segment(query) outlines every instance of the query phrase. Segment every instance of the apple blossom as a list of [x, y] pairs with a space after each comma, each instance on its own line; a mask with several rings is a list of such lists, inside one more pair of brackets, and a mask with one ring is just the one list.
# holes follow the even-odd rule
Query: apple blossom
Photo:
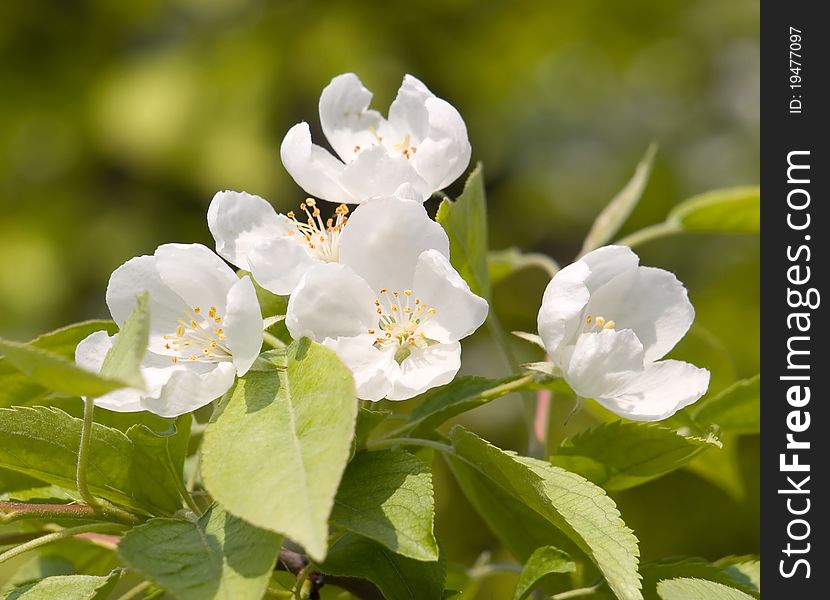
[[322, 130], [338, 157], [312, 142], [308, 123], [302, 122], [289, 129], [282, 143], [280, 153], [285, 169], [308, 194], [334, 202], [360, 203], [372, 198], [391, 195], [401, 184], [408, 183], [416, 190], [421, 201], [447, 186], [460, 176], [469, 164], [471, 150], [465, 124], [457, 110], [446, 101], [435, 96], [420, 80], [406, 74], [386, 120], [377, 111], [369, 109], [372, 94], [352, 72], [336, 76], [322, 92], [319, 104], [319, 113]]
[[445, 253], [432, 249], [422, 251], [401, 245], [394, 251], [376, 261], [360, 260], [345, 264], [327, 264], [316, 266], [302, 278], [289, 301], [286, 319], [287, 326], [294, 339], [306, 336], [333, 349], [354, 374], [359, 398], [369, 400], [402, 400], [410, 398], [432, 387], [449, 383], [460, 368], [460, 340], [474, 332], [483, 322], [488, 312], [487, 302], [474, 294], [450, 264]]
[[[149, 347], [140, 369], [145, 385], [145, 390], [130, 388], [117, 390], [95, 399], [95, 405], [118, 412], [149, 411], [164, 417], [171, 417], [190, 412], [221, 396], [230, 388], [236, 375], [244, 376], [258, 356], [262, 342], [263, 320], [253, 284], [249, 277], [238, 278], [220, 257], [202, 245], [167, 244], [159, 247], [152, 256], [142, 256], [131, 259], [113, 272], [107, 289], [106, 300], [114, 321], [121, 326], [135, 307], [137, 294], [148, 291], [150, 304]], [[98, 373], [115, 338], [100, 330], [83, 339], [76, 349], [76, 362], [82, 367]]]
[[660, 360], [685, 335], [694, 319], [694, 311], [684, 287], [672, 273], [661, 269], [639, 266], [639, 258], [628, 247], [607, 246], [593, 251], [557, 273], [547, 287], [538, 316], [539, 333], [556, 370], [579, 396], [594, 399], [618, 415], [637, 421], [658, 421], [695, 402], [706, 392], [709, 381], [709, 371], [678, 360]]
[[314, 200], [308, 199], [301, 203], [299, 213], [278, 214], [269, 203], [260, 197], [241, 192], [224, 191], [216, 194], [208, 210], [208, 225], [216, 241], [217, 252], [232, 264], [249, 271], [260, 285], [275, 294], [290, 294], [304, 273], [317, 264], [338, 262], [352, 265], [370, 260], [386, 265], [397, 255], [407, 255], [412, 248], [421, 251], [434, 248], [446, 255], [450, 252], [447, 237], [440, 225], [431, 219], [409, 185], [402, 185], [393, 196], [377, 199], [359, 206], [351, 213], [346, 205], [337, 206], [332, 217], [325, 218]]

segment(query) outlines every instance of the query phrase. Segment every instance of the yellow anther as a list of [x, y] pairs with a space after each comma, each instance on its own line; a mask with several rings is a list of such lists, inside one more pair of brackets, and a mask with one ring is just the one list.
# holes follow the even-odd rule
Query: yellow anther
[[604, 318], [600, 316], [599, 316], [597, 317], [596, 318], [596, 325], [601, 328], [604, 327], [604, 326], [606, 322]]
[[311, 199], [310, 197], [305, 200], [305, 204], [306, 204], [309, 206], [313, 207], [316, 205], [316, 201], [312, 198]]
[[586, 321], [589, 325], [590, 324], [593, 322], [593, 318], [591, 315], [587, 315]]
[[412, 294], [412, 290], [404, 290], [404, 294], [407, 296], [411, 296]]
[[390, 307], [393, 312], [397, 312], [398, 310], [398, 309], [397, 305], [391, 305], [391, 307]]
[[436, 314], [437, 311], [433, 308], [431, 308], [427, 310], [427, 314], [431, 316], [432, 315]]
[[199, 306], [195, 306], [193, 310], [194, 310], [195, 313], [200, 313], [201, 309]]
[[178, 358], [174, 356], [173, 358], [172, 356], [172, 363], [175, 364], [178, 362]]
[[604, 329], [614, 329], [615, 327], [615, 322], [612, 320], [610, 320], [606, 322], [604, 326]]
[[191, 355], [189, 358], [189, 360], [194, 361], [196, 361], [198, 357], [195, 355]]
[[210, 354], [210, 349], [208, 348], [204, 348], [203, 351], [202, 351], [205, 356], [209, 356]]
[[287, 214], [287, 217], [290, 219], [295, 219], [295, 214], [293, 211], [289, 211]]
[[176, 335], [179, 337], [183, 337], [185, 332], [185, 329], [183, 325], [179, 325], [176, 330]]
[[377, 332], [374, 330], [370, 329], [366, 331], [368, 332], [367, 333], [371, 335], [373, 335]]
[[385, 294], [387, 293], [387, 289], [386, 288], [382, 288], [379, 293], [381, 294]]

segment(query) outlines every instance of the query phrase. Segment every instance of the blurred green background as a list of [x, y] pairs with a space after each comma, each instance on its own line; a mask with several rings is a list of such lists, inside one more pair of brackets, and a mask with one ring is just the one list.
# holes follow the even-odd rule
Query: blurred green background
[[[475, 161], [483, 161], [489, 194], [491, 247], [546, 252], [564, 264], [573, 259], [594, 216], [625, 182], [653, 139], [660, 146], [651, 182], [623, 234], [662, 219], [674, 203], [712, 188], [758, 182], [759, 100], [758, 3], [750, 0], [516, 1], [329, 2], [244, 0], [40, 1], [0, 3], [0, 335], [22, 339], [76, 320], [107, 316], [103, 298], [109, 272], [132, 256], [152, 253], [157, 244], [174, 241], [212, 243], [204, 216], [214, 192], [230, 188], [259, 194], [286, 211], [305, 197], [280, 165], [278, 150], [283, 134], [298, 120], [308, 120], [317, 141], [322, 142], [316, 108], [320, 91], [335, 74], [353, 70], [375, 94], [375, 107], [385, 113], [404, 73], [412, 73], [459, 109], [467, 122]], [[640, 537], [644, 560], [678, 553], [711, 558], [758, 551], [757, 438], [744, 437], [699, 460], [693, 471], [680, 472], [616, 497], [627, 522]], [[695, 329], [674, 353], [713, 370], [712, 390], [758, 372], [758, 238], [686, 236], [638, 248], [644, 263], [671, 269], [687, 284], [698, 315]], [[485, 549], [504, 559], [499, 547], [439, 465], [439, 530], [452, 561], [469, 564]], [[540, 271], [517, 273], [496, 289], [496, 308], [508, 329], [532, 330], [546, 279]], [[508, 398], [471, 414], [464, 422], [502, 447], [522, 449], [521, 413], [517, 400]], [[493, 375], [504, 369], [484, 332], [465, 346], [464, 372]], [[563, 398], [553, 414], [553, 442], [590, 424], [597, 417], [587, 410], [563, 426], [571, 401]], [[479, 598], [502, 598], [510, 577], [489, 579]], [[517, 347], [533, 360], [531, 348]]]

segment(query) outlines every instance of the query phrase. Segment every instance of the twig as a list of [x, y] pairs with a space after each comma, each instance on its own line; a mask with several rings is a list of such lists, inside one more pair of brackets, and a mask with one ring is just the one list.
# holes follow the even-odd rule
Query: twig
[[0, 564], [12, 558], [28, 551], [53, 542], [72, 537], [76, 535], [84, 533], [101, 532], [110, 530], [119, 526], [111, 523], [95, 523], [64, 529], [60, 531], [44, 535], [25, 543], [17, 546], [1, 554], [0, 555]]
[[94, 399], [89, 397], [84, 399], [84, 412], [81, 430], [81, 436], [78, 454], [78, 458], [76, 474], [76, 480], [78, 492], [80, 496], [90, 507], [97, 508], [99, 504], [91, 494], [87, 486], [87, 466], [91, 443], [94, 407]]

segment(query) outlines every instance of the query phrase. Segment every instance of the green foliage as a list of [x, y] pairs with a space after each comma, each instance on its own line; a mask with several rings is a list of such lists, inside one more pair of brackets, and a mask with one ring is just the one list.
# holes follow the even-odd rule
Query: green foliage
[[399, 555], [422, 561], [436, 561], [440, 552], [433, 532], [434, 508], [432, 478], [429, 467], [421, 460], [407, 452], [392, 450], [383, 450], [374, 452], [360, 452], [347, 467], [336, 497], [331, 519], [334, 524], [380, 543]]
[[444, 228], [450, 241], [450, 259], [452, 264], [465, 280], [473, 292], [486, 298], [490, 297], [491, 285], [489, 278], [487, 257], [488, 245], [487, 214], [482, 165], [478, 164], [466, 181], [462, 194], [454, 202], [446, 198], [441, 202], [435, 218]]
[[670, 212], [668, 221], [689, 232], [725, 233], [741, 233], [758, 234], [760, 230], [760, 189], [756, 186], [745, 186], [712, 191], [694, 197], [681, 203]]
[[519, 456], [503, 451], [461, 427], [455, 427], [450, 435], [457, 458], [449, 458], [451, 467], [458, 459], [473, 467], [509, 495], [518, 500], [563, 532], [594, 561], [620, 600], [641, 600], [639, 575], [637, 569], [639, 553], [637, 540], [623, 522], [614, 503], [603, 490], [579, 476], [539, 460]]
[[[643, 588], [645, 600], [660, 600], [657, 590], [660, 581], [678, 578], [692, 578], [701, 579], [718, 583], [735, 588], [751, 596], [760, 597], [760, 586], [758, 578], [751, 576], [753, 570], [760, 564], [756, 559], [744, 558], [733, 564], [727, 563], [711, 563], [702, 558], [684, 557], [678, 557], [654, 561], [643, 564], [641, 571], [643, 578]], [[751, 574], [744, 573], [745, 569]]]
[[492, 286], [507, 278], [515, 272], [528, 268], [535, 267], [543, 271], [551, 278], [560, 268], [556, 262], [545, 254], [537, 253], [526, 253], [515, 247], [511, 247], [503, 250], [491, 251], [487, 253], [488, 276]]
[[552, 546], [543, 546], [536, 550], [527, 561], [520, 575], [513, 598], [513, 600], [524, 600], [543, 579], [550, 575], [574, 572], [577, 567], [568, 554]]
[[695, 421], [703, 426], [716, 425], [729, 433], [748, 434], [756, 434], [760, 432], [760, 374], [751, 378], [739, 381], [728, 388], [717, 394], [703, 399], [691, 407], [691, 416]]
[[2, 600], [106, 600], [117, 582], [120, 575], [120, 570], [115, 570], [108, 576], [69, 575], [48, 577], [33, 583], [14, 588], [2, 596]]
[[644, 423], [617, 421], [600, 425], [580, 433], [564, 442], [551, 459], [552, 464], [578, 474], [608, 490], [621, 490], [642, 484], [682, 467], [708, 448], [721, 446], [718, 440], [712, 437], [704, 438], [685, 436], [664, 427]]
[[206, 431], [203, 443], [201, 472], [207, 489], [222, 506], [256, 526], [283, 534], [300, 543], [315, 560], [325, 559], [328, 534], [327, 523], [339, 482], [349, 457], [356, 419], [357, 406], [351, 373], [329, 349], [305, 339], [291, 345], [287, 350], [267, 353], [274, 369], [248, 372], [229, 393], [219, 415]]
[[442, 560], [429, 562], [419, 561], [396, 554], [380, 544], [357, 535], [347, 533], [340, 537], [332, 544], [325, 562], [319, 566], [324, 574], [364, 578], [376, 585], [386, 600], [440, 600], [443, 594], [445, 573]]
[[[142, 425], [136, 425], [125, 433], [96, 423], [93, 427], [88, 472], [89, 489], [94, 495], [146, 514], [170, 514], [181, 508], [181, 499], [178, 493], [175, 478], [181, 475], [173, 470], [181, 460], [182, 448], [189, 435], [189, 417], [185, 417], [175, 435], [159, 437]], [[74, 490], [81, 421], [56, 408], [34, 407], [16, 407], [8, 409], [0, 409], [0, 466], [70, 490]], [[170, 456], [178, 456], [171, 467]]]
[[149, 294], [145, 292], [137, 297], [137, 303], [136, 307], [120, 329], [119, 333], [111, 349], [107, 352], [100, 371], [102, 377], [125, 382], [131, 386], [141, 389], [145, 385], [139, 370], [148, 346], [149, 326], [150, 321]]
[[152, 519], [145, 524], [132, 529], [119, 543], [118, 554], [130, 567], [170, 592], [180, 600], [197, 600], [262, 598], [275, 565], [281, 542], [279, 535], [255, 527], [227, 513], [218, 506], [213, 506], [196, 521], [181, 519]]
[[753, 597], [740, 591], [715, 582], [691, 578], [679, 578], [661, 581], [657, 585], [658, 594], [662, 600], [699, 600], [703, 597], [707, 600], [748, 600]]

